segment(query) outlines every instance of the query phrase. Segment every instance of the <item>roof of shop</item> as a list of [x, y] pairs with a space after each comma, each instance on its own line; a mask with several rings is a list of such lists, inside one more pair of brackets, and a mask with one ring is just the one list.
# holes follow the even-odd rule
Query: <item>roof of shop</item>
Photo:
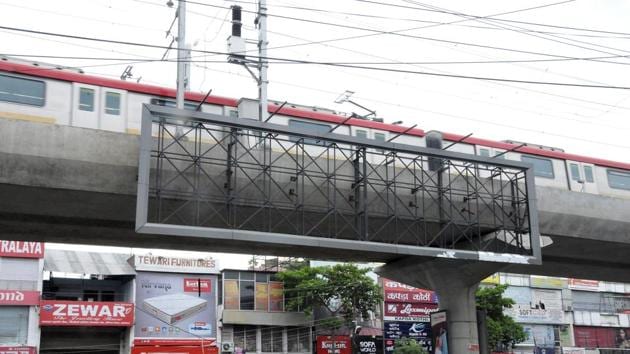
[[87, 252], [67, 250], [46, 249], [44, 263], [44, 270], [48, 271], [79, 274], [110, 275], [135, 275], [136, 273], [132, 266], [127, 261], [131, 255], [114, 253]]

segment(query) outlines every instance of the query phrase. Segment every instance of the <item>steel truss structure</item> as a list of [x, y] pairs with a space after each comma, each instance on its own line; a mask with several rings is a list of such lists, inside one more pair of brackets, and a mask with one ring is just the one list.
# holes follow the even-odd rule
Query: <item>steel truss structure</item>
[[366, 139], [326, 132], [301, 131], [287, 126], [157, 106], [145, 105], [142, 120], [136, 228], [138, 232], [206, 237], [218, 239], [344, 249], [397, 254], [431, 256], [514, 263], [540, 263], [540, 251], [533, 171], [532, 166], [521, 162], [489, 158], [441, 150]]

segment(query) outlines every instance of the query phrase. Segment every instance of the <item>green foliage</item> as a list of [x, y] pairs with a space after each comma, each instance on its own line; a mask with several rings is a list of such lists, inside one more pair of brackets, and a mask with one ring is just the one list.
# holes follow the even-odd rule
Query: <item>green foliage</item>
[[341, 316], [350, 321], [359, 315], [368, 316], [368, 312], [376, 309], [382, 299], [380, 287], [366, 274], [370, 269], [361, 269], [353, 264], [339, 264], [331, 267], [310, 267], [306, 265], [296, 267], [277, 273], [277, 277], [284, 282], [287, 309], [295, 311], [300, 310], [310, 315], [314, 307], [325, 306], [334, 316]]
[[510, 317], [503, 314], [503, 309], [512, 307], [515, 303], [512, 299], [503, 297], [504, 293], [508, 285], [498, 285], [493, 287], [484, 287], [477, 290], [476, 296], [477, 308], [485, 311], [487, 316], [486, 321], [488, 332], [488, 340], [490, 348], [496, 348], [500, 346], [511, 348], [517, 343], [522, 342], [528, 338], [522, 326], [518, 324]]
[[407, 338], [404, 338], [397, 340], [395, 344], [395, 348], [393, 354], [429, 354], [427, 350], [421, 345], [413, 339]]

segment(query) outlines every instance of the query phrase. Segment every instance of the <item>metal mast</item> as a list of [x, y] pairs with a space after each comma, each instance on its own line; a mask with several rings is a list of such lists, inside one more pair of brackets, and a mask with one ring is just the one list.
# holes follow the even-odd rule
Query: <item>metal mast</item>
[[259, 76], [258, 80], [259, 102], [259, 121], [266, 121], [268, 114], [268, 108], [267, 87], [268, 83], [267, 74], [268, 65], [267, 58], [267, 15], [266, 0], [259, 0], [258, 16], [257, 21], [259, 32], [259, 39], [258, 43], [259, 51], [259, 60], [258, 64]]
[[185, 32], [186, 0], [180, 0], [178, 4], [178, 8], [177, 12], [178, 20], [177, 47], [178, 47], [177, 56], [178, 61], [177, 66], [177, 82], [176, 105], [177, 109], [184, 109], [184, 95], [188, 80], [186, 76], [186, 65], [185, 61], [187, 58], [185, 44]]

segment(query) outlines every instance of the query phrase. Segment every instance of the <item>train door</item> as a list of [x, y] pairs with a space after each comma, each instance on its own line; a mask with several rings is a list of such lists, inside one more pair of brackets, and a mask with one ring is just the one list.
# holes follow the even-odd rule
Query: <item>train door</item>
[[72, 126], [99, 129], [100, 98], [99, 93], [100, 88], [96, 86], [77, 83], [73, 83], [73, 88]]
[[100, 94], [100, 102], [103, 103], [100, 112], [100, 124], [99, 128], [106, 130], [118, 132], [126, 132], [126, 96], [125, 91], [108, 88], [102, 88]]
[[573, 161], [566, 161], [569, 171], [569, 176], [570, 190], [574, 191], [592, 193], [596, 194], [598, 191], [597, 185], [595, 182], [594, 165], [586, 163]]

